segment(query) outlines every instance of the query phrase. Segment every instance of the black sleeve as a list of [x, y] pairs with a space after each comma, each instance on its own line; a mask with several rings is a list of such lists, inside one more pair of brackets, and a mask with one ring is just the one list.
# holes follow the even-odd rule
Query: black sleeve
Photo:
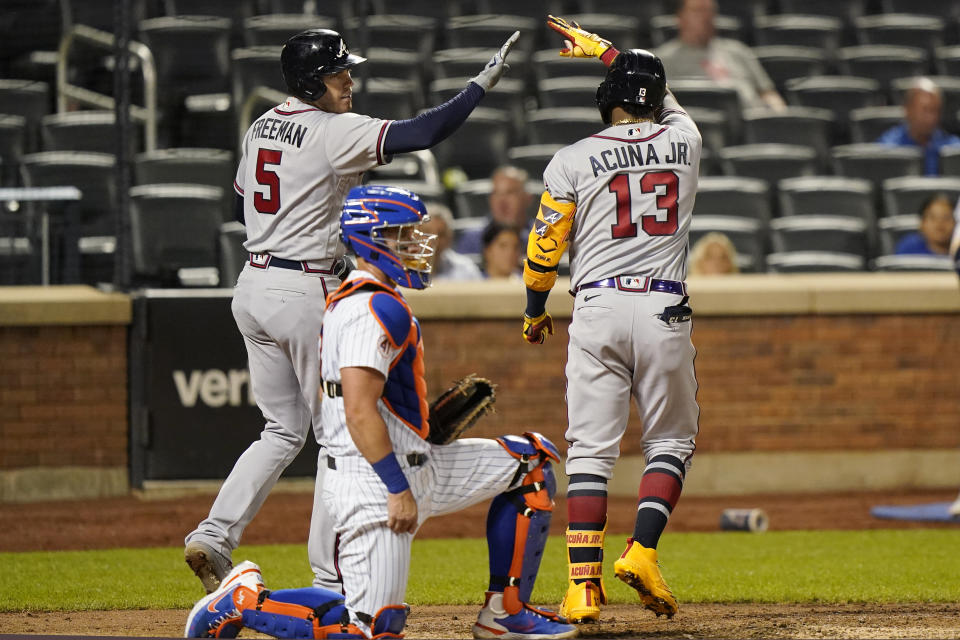
[[411, 119], [395, 121], [388, 128], [383, 148], [385, 153], [392, 154], [425, 149], [432, 147], [446, 138], [462, 124], [484, 96], [484, 91], [477, 83], [470, 82], [465, 89], [448, 101]]
[[243, 197], [238, 194], [235, 194], [235, 210], [234, 214], [236, 220], [242, 224], [245, 224], [244, 213], [244, 201]]

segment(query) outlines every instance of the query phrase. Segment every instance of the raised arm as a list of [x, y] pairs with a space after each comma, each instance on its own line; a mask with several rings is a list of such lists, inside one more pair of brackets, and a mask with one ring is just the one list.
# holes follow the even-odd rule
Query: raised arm
[[384, 143], [384, 152], [392, 154], [425, 149], [434, 146], [448, 137], [464, 122], [488, 90], [494, 87], [508, 66], [505, 62], [507, 55], [519, 36], [519, 32], [514, 32], [478, 75], [472, 78], [465, 89], [446, 102], [413, 118], [393, 122], [388, 129]]

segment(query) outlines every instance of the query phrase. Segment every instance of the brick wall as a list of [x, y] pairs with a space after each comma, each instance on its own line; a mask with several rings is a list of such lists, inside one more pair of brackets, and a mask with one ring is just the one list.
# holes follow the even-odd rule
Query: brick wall
[[[960, 438], [960, 314], [929, 314], [925, 315], [875, 315], [730, 317], [702, 316], [695, 320], [693, 339], [698, 352], [696, 364], [701, 412], [698, 451], [828, 450], [959, 447]], [[429, 387], [433, 395], [458, 376], [475, 371], [499, 382], [498, 412], [471, 433], [488, 436], [537, 428], [560, 443], [566, 420], [563, 369], [566, 359], [567, 321], [558, 321], [556, 335], [538, 348], [521, 342], [519, 321], [460, 321], [428, 320], [423, 322]], [[622, 445], [624, 454], [639, 454], [640, 424], [632, 410], [630, 427]]]
[[62, 326], [0, 327], [0, 469], [76, 466], [107, 467], [126, 467], [128, 462], [127, 413], [127, 327], [120, 325], [107, 326]]
[[[874, 315], [730, 317], [702, 316], [695, 320], [694, 339], [701, 414], [698, 451], [873, 450], [895, 448], [950, 448], [960, 446], [960, 314]], [[125, 467], [127, 463], [127, 327], [115, 326], [0, 327], [0, 469], [69, 466]], [[565, 360], [567, 322], [558, 319], [556, 335], [538, 348], [521, 342], [518, 320], [430, 320], [424, 321], [428, 384], [433, 396], [458, 376], [475, 371], [499, 382], [498, 411], [470, 434], [490, 436], [536, 428], [560, 443], [566, 422], [563, 368]], [[638, 454], [639, 423], [634, 415], [622, 448], [625, 454]]]

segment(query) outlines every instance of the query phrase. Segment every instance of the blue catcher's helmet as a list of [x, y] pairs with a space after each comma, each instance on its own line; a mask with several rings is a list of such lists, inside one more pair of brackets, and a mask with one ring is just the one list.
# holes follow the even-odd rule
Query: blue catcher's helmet
[[435, 235], [422, 233], [417, 227], [427, 215], [425, 205], [415, 193], [402, 188], [373, 185], [353, 187], [346, 198], [340, 219], [341, 235], [344, 244], [360, 258], [376, 266], [400, 286], [416, 289], [423, 289], [430, 285]]

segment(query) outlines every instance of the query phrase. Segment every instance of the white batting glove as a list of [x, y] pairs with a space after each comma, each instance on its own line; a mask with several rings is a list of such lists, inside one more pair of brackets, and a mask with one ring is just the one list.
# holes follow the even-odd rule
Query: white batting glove
[[505, 59], [511, 48], [520, 36], [519, 31], [515, 31], [494, 56], [490, 60], [481, 72], [470, 80], [480, 86], [487, 92], [496, 85], [505, 70], [509, 69], [509, 65], [505, 64]]

